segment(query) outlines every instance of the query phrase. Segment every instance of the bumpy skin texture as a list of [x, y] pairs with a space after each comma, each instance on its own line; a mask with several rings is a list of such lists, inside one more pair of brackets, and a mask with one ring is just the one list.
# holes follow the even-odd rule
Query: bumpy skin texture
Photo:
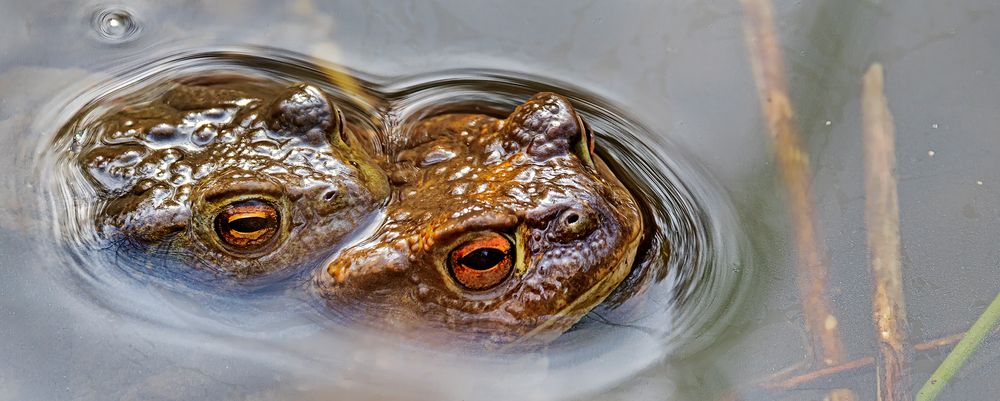
[[[389, 189], [386, 177], [345, 126], [341, 112], [318, 88], [302, 84], [286, 87], [273, 82], [223, 76], [202, 78], [181, 83], [151, 101], [110, 110], [86, 128], [96, 136], [79, 150], [78, 163], [99, 192], [102, 207], [97, 216], [97, 228], [107, 236], [150, 253], [150, 258], [174, 257], [187, 266], [238, 277], [256, 276], [306, 263], [335, 248], [343, 237], [358, 226], [360, 221], [383, 204]], [[270, 236], [254, 246], [234, 246], [219, 235], [218, 215], [240, 201], [266, 205], [274, 211]], [[261, 224], [259, 219], [244, 230], [251, 231]]]
[[[629, 273], [641, 235], [641, 219], [636, 202], [592, 152], [582, 122], [564, 97], [543, 92], [517, 108], [505, 121], [482, 115], [453, 114], [434, 117], [418, 122], [406, 132], [402, 150], [395, 155], [396, 169], [391, 175], [395, 186], [385, 222], [372, 237], [341, 252], [316, 276], [317, 287], [334, 313], [408, 335], [421, 335], [433, 342], [450, 343], [457, 339], [498, 343], [545, 342], [561, 334], [607, 296]], [[481, 238], [497, 238], [497, 233], [511, 242], [512, 269], [499, 283], [484, 289], [471, 289], [459, 282], [449, 257], [455, 249]]]

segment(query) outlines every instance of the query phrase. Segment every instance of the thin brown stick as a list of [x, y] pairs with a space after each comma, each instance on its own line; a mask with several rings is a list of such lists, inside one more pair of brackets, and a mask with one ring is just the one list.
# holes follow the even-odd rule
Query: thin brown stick
[[[964, 332], [922, 343], [918, 343], [914, 345], [914, 351], [919, 352], [923, 352], [953, 346], [959, 342], [965, 336]], [[1000, 330], [999, 326], [996, 331], [992, 334], [996, 335]]]
[[[743, 8], [745, 36], [760, 101], [786, 192], [793, 221], [798, 255], [797, 268], [797, 277], [806, 329], [810, 339], [810, 348], [821, 366], [835, 365], [844, 361], [846, 356], [839, 332], [837, 319], [831, 312], [826, 293], [827, 273], [825, 253], [822, 249], [814, 210], [809, 177], [808, 157], [802, 148], [792, 106], [788, 94], [781, 52], [774, 26], [773, 15], [773, 6], [769, 0], [741, 0]], [[828, 399], [835, 401], [847, 401], [856, 399], [852, 391], [845, 389], [831, 392]]]
[[[862, 370], [873, 367], [876, 361], [874, 357], [870, 356], [845, 362], [841, 364], [820, 369], [788, 378], [763, 382], [756, 387], [761, 390], [776, 391], [816, 389], [828, 389], [842, 386], [837, 379], [852, 375], [859, 374]], [[913, 351], [922, 353], [934, 351], [946, 351], [957, 344], [965, 336], [965, 332], [920, 343], [913, 344]], [[1000, 335], [1000, 325], [992, 331], [992, 336]]]
[[862, 369], [872, 367], [875, 363], [875, 358], [871, 356], [856, 359], [837, 365], [827, 367], [802, 374], [784, 380], [762, 383], [757, 387], [767, 390], [789, 390], [812, 389], [823, 389], [835, 386], [840, 388], [840, 384], [829, 385], [828, 383], [835, 383], [835, 380], [846, 375], [856, 373]]
[[883, 67], [876, 63], [869, 68], [863, 79], [862, 98], [862, 108], [864, 141], [866, 209], [865, 216], [873, 282], [872, 317], [879, 348], [877, 363], [877, 374], [880, 401], [898, 401], [911, 399], [906, 393], [909, 386], [905, 372], [909, 364], [912, 351], [908, 338], [906, 312], [902, 283], [902, 275], [900, 259], [899, 212], [897, 194], [897, 182], [894, 173], [895, 163], [894, 124], [884, 93]]

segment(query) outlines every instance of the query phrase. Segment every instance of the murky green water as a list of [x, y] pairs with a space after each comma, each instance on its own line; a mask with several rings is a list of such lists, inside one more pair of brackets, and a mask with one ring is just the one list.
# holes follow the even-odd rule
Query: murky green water
[[[0, 357], [0, 400], [104, 399], [437, 399], [554, 398], [710, 400], [807, 359], [793, 272], [794, 255], [786, 213], [760, 118], [743, 41], [740, 8], [736, 2], [508, 3], [489, 7], [471, 2], [232, 4], [228, 2], [127, 2], [117, 5], [6, 1], [0, 14], [0, 142], [9, 152], [0, 165], [8, 173], [0, 184]], [[505, 107], [537, 87], [518, 81], [545, 82], [598, 102], [583, 109], [602, 124], [606, 151], [624, 156], [621, 164], [637, 171], [641, 162], [665, 177], [678, 179], [707, 216], [719, 261], [711, 267], [722, 277], [738, 277], [747, 296], [691, 310], [706, 312], [676, 326], [653, 335], [623, 326], [593, 324], [601, 335], [577, 352], [561, 349], [502, 361], [438, 355], [332, 329], [293, 296], [232, 299], [109, 275], [97, 259], [66, 257], [64, 228], [53, 223], [52, 210], [62, 210], [43, 181], [47, 148], [60, 124], [88, 100], [86, 94], [135, 71], [171, 65], [153, 62], [174, 55], [226, 48], [270, 57], [287, 51], [338, 63], [381, 80], [418, 110], [448, 97], [440, 93], [411, 90], [427, 82]], [[887, 93], [897, 126], [897, 151], [906, 294], [915, 342], [963, 331], [1000, 289], [998, 235], [1000, 164], [994, 156], [1000, 104], [1000, 17], [995, 3], [971, 0], [956, 2], [778, 2], [779, 33], [783, 36], [791, 89], [812, 161], [820, 221], [830, 258], [832, 295], [850, 357], [870, 356], [876, 350], [870, 320], [858, 97], [861, 74], [870, 62], [881, 61], [887, 70]], [[995, 398], [998, 342], [989, 342], [941, 399], [968, 400]], [[924, 381], [943, 354], [918, 354], [911, 373], [915, 384]], [[874, 375], [864, 371], [847, 380], [863, 399], [874, 399]], [[749, 399], [819, 399], [821, 391], [750, 395]], [[484, 71], [503, 71], [503, 79], [484, 80]], [[615, 130], [636, 123], [636, 133]], [[718, 326], [706, 323], [728, 315]]]

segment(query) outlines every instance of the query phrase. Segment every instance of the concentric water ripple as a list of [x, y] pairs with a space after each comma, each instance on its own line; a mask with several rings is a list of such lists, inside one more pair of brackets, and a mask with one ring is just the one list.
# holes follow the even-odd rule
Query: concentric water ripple
[[[748, 249], [729, 203], [712, 180], [660, 133], [651, 132], [635, 119], [585, 90], [549, 79], [503, 71], [461, 70], [409, 77], [375, 77], [343, 70], [301, 56], [270, 49], [241, 48], [171, 54], [109, 72], [111, 78], [75, 90], [52, 119], [53, 138], [41, 151], [40, 179], [51, 187], [46, 200], [54, 217], [53, 233], [66, 256], [68, 271], [51, 272], [58, 282], [76, 290], [90, 304], [128, 318], [180, 345], [199, 340], [217, 344], [220, 353], [233, 352], [233, 341], [257, 344], [239, 356], [309, 373], [341, 377], [325, 384], [337, 388], [347, 382], [375, 384], [390, 378], [402, 388], [409, 386], [434, 393], [436, 377], [453, 373], [466, 383], [444, 391], [450, 396], [478, 398], [485, 387], [500, 393], [544, 399], [593, 392], [621, 381], [662, 358], [709, 344], [732, 311], [744, 287], [740, 278], [747, 273]], [[328, 92], [344, 111], [348, 120], [375, 132], [373, 147], [384, 151], [401, 125], [427, 116], [458, 111], [504, 115], [537, 91], [553, 91], [567, 96], [596, 133], [600, 155], [644, 206], [647, 232], [634, 271], [612, 296], [548, 349], [532, 355], [474, 356], [448, 355], [331, 322], [318, 305], [304, 274], [244, 292], [204, 285], [191, 285], [176, 275], [151, 273], [150, 261], [133, 257], [100, 237], [92, 223], [98, 210], [95, 192], [72, 161], [72, 151], [93, 138], [84, 128], [112, 104], [137, 102], [158, 96], [169, 82], [181, 77], [220, 71], [243, 74], [285, 82], [309, 82]], [[360, 84], [361, 92], [349, 92], [332, 84], [334, 74], [349, 74]], [[118, 12], [100, 16], [101, 21], [118, 21], [114, 34], [128, 18]], [[490, 381], [491, 372], [504, 372], [516, 384], [505, 385]]]
[[141, 22], [137, 19], [132, 11], [126, 8], [110, 7], [103, 7], [95, 10], [92, 15], [91, 20], [91, 25], [100, 40], [110, 43], [123, 43], [133, 40], [138, 37], [142, 30]]

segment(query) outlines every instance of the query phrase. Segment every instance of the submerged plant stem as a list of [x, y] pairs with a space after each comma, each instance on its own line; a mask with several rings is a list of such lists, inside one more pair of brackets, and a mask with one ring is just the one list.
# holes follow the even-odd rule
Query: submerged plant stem
[[933, 401], [969, 358], [978, 348], [986, 337], [997, 325], [1000, 320], [1000, 292], [969, 330], [967, 334], [956, 346], [921, 388], [916, 397], [916, 401]]
[[[814, 360], [824, 366], [836, 365], [844, 361], [846, 356], [839, 332], [838, 321], [832, 313], [826, 293], [827, 275], [826, 257], [817, 225], [810, 185], [808, 156], [802, 148], [794, 113], [788, 93], [781, 52], [773, 21], [773, 6], [770, 0], [742, 0], [745, 37], [760, 101], [785, 189], [794, 226], [797, 255], [797, 278], [805, 323]], [[828, 398], [834, 401], [847, 401], [856, 399], [852, 391], [845, 389], [831, 391]]]
[[[824, 368], [787, 378], [769, 380], [758, 385], [758, 389], [768, 391], [778, 391], [833, 388], [840, 387], [834, 380], [853, 374], [858, 374], [864, 369], [872, 367], [876, 362], [876, 357], [866, 356], [837, 365]], [[917, 352], [926, 352], [946, 350], [960, 341], [965, 337], [966, 333], [960, 333], [920, 343], [914, 344], [913, 349]], [[1000, 327], [995, 327], [991, 334], [993, 336], [1000, 334]]]
[[872, 302], [872, 319], [879, 346], [879, 357], [877, 361], [878, 399], [882, 401], [900, 401], [909, 399], [907, 392], [909, 387], [907, 377], [904, 373], [907, 369], [912, 351], [908, 338], [906, 312], [902, 284], [902, 275], [900, 259], [901, 249], [899, 230], [899, 213], [896, 178], [894, 174], [895, 164], [894, 124], [884, 93], [883, 70], [881, 64], [873, 64], [864, 76], [861, 99], [863, 122], [865, 173], [865, 218], [870, 256], [870, 266], [874, 283]]

